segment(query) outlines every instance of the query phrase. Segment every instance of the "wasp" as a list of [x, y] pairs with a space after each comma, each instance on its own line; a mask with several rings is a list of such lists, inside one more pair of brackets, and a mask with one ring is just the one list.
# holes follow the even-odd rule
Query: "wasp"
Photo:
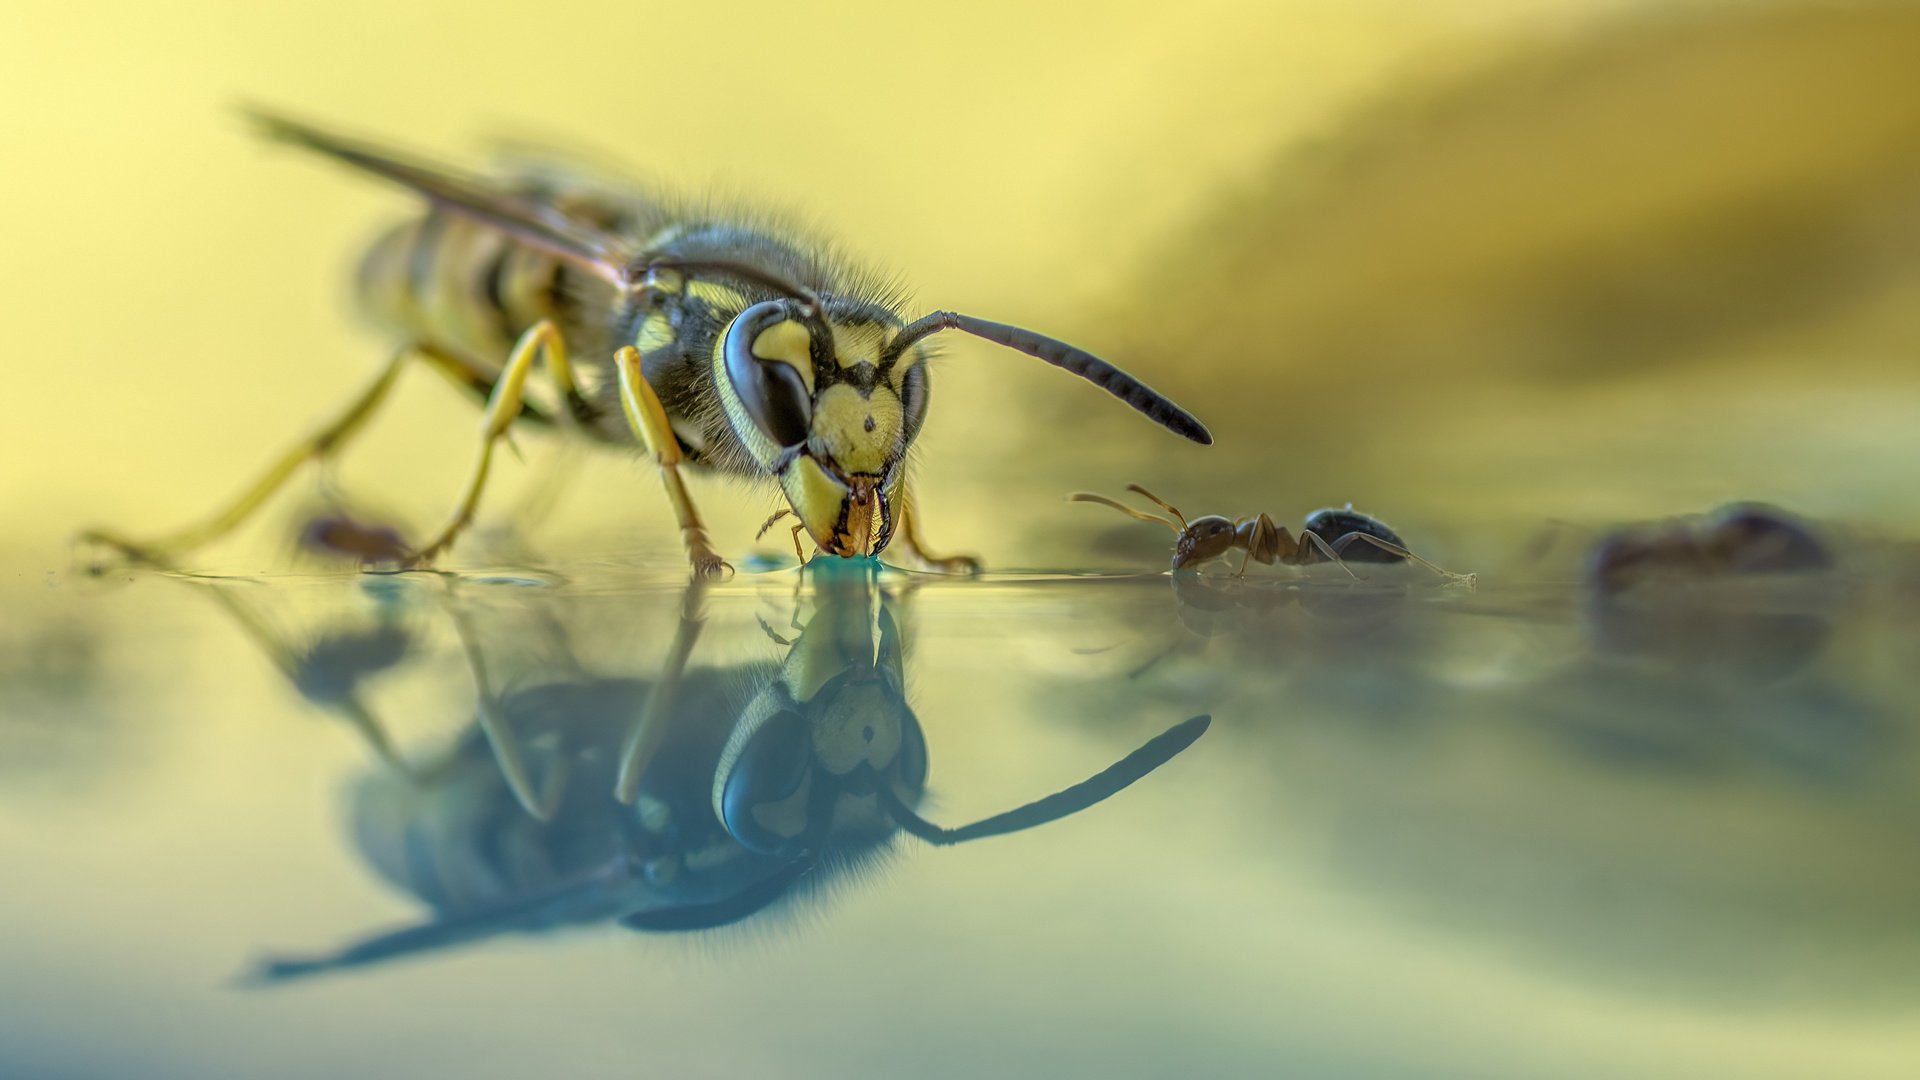
[[1396, 563], [1410, 560], [1447, 579], [1474, 583], [1475, 576], [1449, 572], [1411, 553], [1398, 535], [1384, 523], [1351, 507], [1318, 509], [1305, 518], [1299, 540], [1266, 513], [1231, 520], [1219, 515], [1202, 516], [1189, 522], [1179, 510], [1135, 483], [1127, 489], [1153, 502], [1179, 522], [1134, 509], [1103, 495], [1085, 492], [1072, 493], [1067, 501], [1105, 505], [1135, 518], [1165, 525], [1178, 535], [1171, 568], [1176, 571], [1194, 567], [1239, 549], [1244, 552], [1236, 576], [1243, 576], [1249, 562], [1303, 566], [1322, 561], [1336, 563], [1352, 575], [1348, 562]]
[[[360, 263], [357, 294], [360, 310], [401, 344], [399, 351], [344, 411], [274, 463], [251, 489], [202, 523], [152, 542], [134, 543], [100, 530], [86, 535], [137, 557], [160, 562], [198, 547], [236, 528], [305, 462], [330, 456], [369, 420], [407, 363], [420, 359], [464, 388], [486, 408], [474, 463], [449, 520], [432, 540], [404, 553], [405, 565], [427, 566], [452, 545], [476, 514], [497, 443], [517, 421], [565, 428], [598, 443], [641, 448], [659, 468], [695, 574], [727, 571], [681, 478], [682, 465], [777, 482], [790, 513], [821, 552], [844, 557], [879, 555], [898, 533], [913, 563], [939, 571], [977, 571], [977, 561], [931, 555], [916, 529], [906, 459], [926, 417], [930, 392], [928, 338], [950, 330], [984, 338], [1081, 376], [1174, 433], [1204, 445], [1212, 439], [1200, 421], [1145, 384], [1089, 353], [1035, 332], [944, 310], [909, 320], [898, 294], [882, 278], [759, 214], [698, 208], [547, 167], [485, 176], [442, 166], [267, 113], [250, 113], [263, 134], [399, 185], [425, 200], [426, 212], [379, 238]], [[544, 360], [552, 397], [529, 398], [528, 376]]]
[[[256, 974], [279, 980], [385, 960], [502, 934], [609, 921], [644, 932], [691, 932], [729, 925], [808, 896], [882, 858], [898, 832], [943, 846], [1034, 828], [1090, 808], [1157, 769], [1190, 746], [1210, 725], [1205, 715], [1175, 725], [1091, 778], [1033, 803], [956, 829], [939, 826], [919, 814], [929, 769], [927, 737], [907, 699], [908, 651], [900, 599], [876, 587], [865, 563], [815, 576], [814, 612], [791, 641], [766, 630], [786, 651], [781, 661], [690, 666], [704, 618], [699, 580], [688, 587], [666, 665], [653, 680], [594, 673], [563, 662], [547, 677], [500, 696], [470, 625], [460, 627], [479, 695], [478, 713], [449, 759], [431, 768], [383, 769], [353, 791], [354, 837], [368, 863], [433, 909], [425, 922], [371, 936], [323, 956], [270, 961]], [[366, 650], [321, 648], [311, 655], [358, 656]]]

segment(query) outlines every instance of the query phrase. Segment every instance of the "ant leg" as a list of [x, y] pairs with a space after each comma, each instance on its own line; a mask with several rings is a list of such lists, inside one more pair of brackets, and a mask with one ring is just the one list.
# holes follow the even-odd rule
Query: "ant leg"
[[642, 372], [640, 353], [632, 346], [624, 346], [615, 353], [622, 405], [631, 430], [647, 449], [660, 469], [662, 480], [674, 509], [693, 572], [698, 577], [717, 576], [732, 569], [711, 545], [704, 526], [678, 471], [684, 458], [661, 403]]
[[1347, 563], [1324, 539], [1310, 530], [1303, 530], [1302, 536], [1310, 542], [1322, 557], [1339, 565], [1355, 580], [1360, 580], [1358, 576]]
[[899, 539], [905, 546], [916, 568], [942, 574], [977, 575], [983, 570], [980, 560], [972, 556], [964, 555], [942, 557], [932, 554], [927, 548], [919, 531], [917, 517], [908, 483], [903, 481], [896, 501], [900, 522], [898, 528]]
[[630, 806], [637, 800], [642, 779], [657, 754], [669, 727], [668, 716], [677, 695], [679, 685], [704, 626], [703, 600], [707, 579], [697, 577], [687, 586], [671, 652], [659, 678], [654, 684], [641, 713], [635, 718], [623, 745], [614, 792], [617, 801]]
[[414, 349], [400, 349], [336, 418], [284, 453], [248, 488], [224, 508], [199, 523], [147, 542], [130, 540], [108, 530], [96, 529], [83, 532], [79, 539], [113, 548], [134, 561], [165, 566], [176, 558], [222, 538], [244, 523], [306, 463], [326, 458], [355, 435], [386, 398]]
[[1337, 544], [1342, 551], [1355, 540], [1363, 540], [1387, 552], [1410, 560], [1451, 581], [1460, 581], [1472, 584], [1477, 583], [1477, 574], [1461, 574], [1445, 570], [1413, 554], [1405, 548], [1366, 533], [1356, 531], [1341, 537]]

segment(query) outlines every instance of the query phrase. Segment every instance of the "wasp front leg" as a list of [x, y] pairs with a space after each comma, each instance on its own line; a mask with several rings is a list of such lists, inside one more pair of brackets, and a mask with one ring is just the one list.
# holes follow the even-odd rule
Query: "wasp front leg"
[[717, 576], [732, 569], [711, 545], [704, 526], [678, 471], [684, 459], [660, 401], [641, 370], [641, 357], [636, 347], [624, 346], [615, 355], [623, 410], [631, 429], [653, 457], [673, 506], [693, 571], [699, 577]]
[[944, 574], [976, 575], [982, 572], [983, 567], [979, 559], [970, 555], [940, 556], [932, 554], [927, 548], [919, 531], [916, 511], [908, 484], [902, 481], [896, 503], [900, 520], [897, 529], [898, 539], [905, 548], [915, 569]]

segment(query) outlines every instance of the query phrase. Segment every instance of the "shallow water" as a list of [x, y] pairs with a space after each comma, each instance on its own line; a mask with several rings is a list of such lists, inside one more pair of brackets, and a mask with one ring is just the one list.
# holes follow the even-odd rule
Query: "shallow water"
[[[1553, 556], [1464, 586], [1409, 568], [1258, 570], [1242, 582], [1222, 576], [1002, 574], [971, 581], [769, 568], [691, 593], [680, 576], [602, 562], [438, 574], [232, 577], [124, 573], [99, 579], [17, 566], [0, 677], [0, 853], [9, 869], [0, 942], [0, 1075], [50, 1076], [459, 1075], [1171, 1075], [1483, 1076], [1906, 1075], [1920, 1048], [1920, 902], [1912, 565], [1903, 548], [1854, 544], [1835, 575], [1689, 585], [1651, 604], [1599, 604]], [[937, 847], [896, 828], [905, 815], [952, 827], [997, 815], [1100, 773], [1170, 727], [1205, 713], [1211, 728], [1132, 767], [1132, 786], [1005, 834]], [[857, 757], [914, 813], [889, 813], [846, 763]], [[613, 790], [631, 743], [647, 742], [630, 805]], [[639, 721], [681, 652], [686, 668], [649, 725]], [[750, 793], [721, 820], [714, 774]], [[770, 702], [809, 719], [782, 735]]]

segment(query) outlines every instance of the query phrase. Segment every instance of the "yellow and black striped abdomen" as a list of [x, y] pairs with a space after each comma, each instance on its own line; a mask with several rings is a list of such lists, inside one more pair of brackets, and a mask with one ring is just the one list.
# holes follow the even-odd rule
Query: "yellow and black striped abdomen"
[[499, 371], [519, 334], [542, 318], [562, 319], [562, 271], [556, 259], [466, 217], [435, 211], [389, 231], [368, 251], [359, 268], [357, 290], [360, 309], [381, 328], [412, 344], [428, 347], [460, 359], [487, 373]]

